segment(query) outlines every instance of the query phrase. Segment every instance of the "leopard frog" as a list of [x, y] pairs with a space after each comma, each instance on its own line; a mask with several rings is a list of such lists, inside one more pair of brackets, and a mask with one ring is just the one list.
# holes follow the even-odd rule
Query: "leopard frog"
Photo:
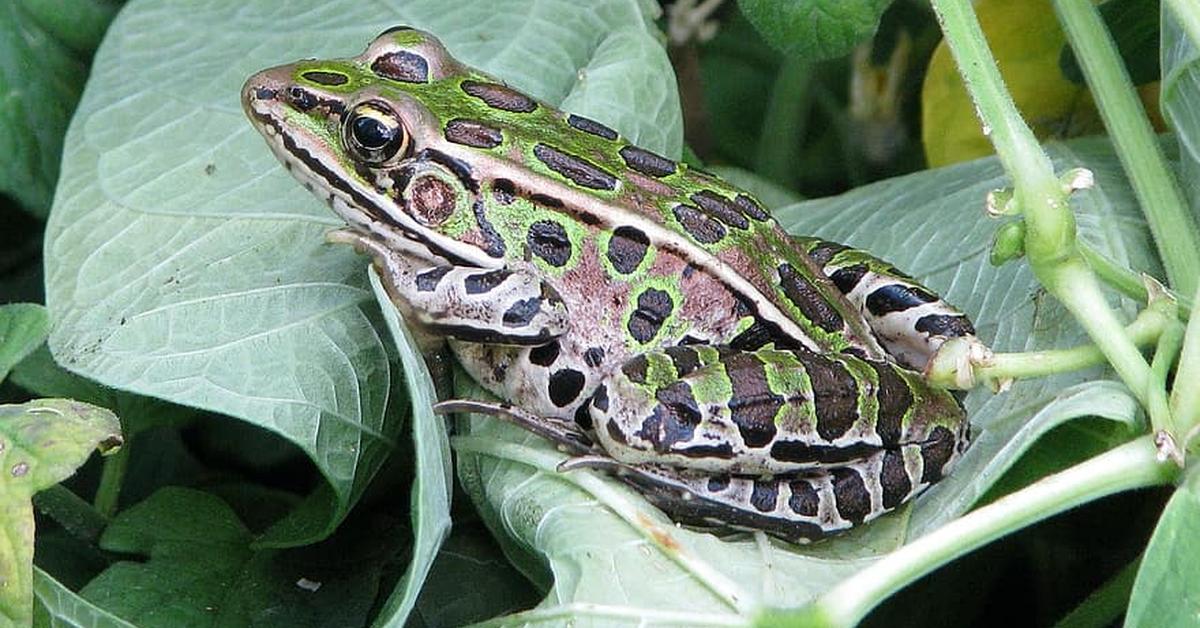
[[245, 112], [287, 169], [348, 223], [329, 237], [370, 254], [397, 308], [421, 334], [445, 340], [466, 371], [504, 403], [444, 403], [441, 409], [484, 411], [513, 420], [576, 455], [565, 466], [609, 470], [680, 522], [759, 530], [801, 543], [847, 529], [896, 508], [944, 476], [968, 445], [968, 423], [955, 396], [924, 381], [920, 370], [945, 341], [975, 334], [966, 317], [884, 261], [838, 243], [787, 234], [755, 198], [718, 178], [635, 145], [598, 121], [557, 110], [455, 60], [435, 36], [402, 26], [383, 33], [357, 58], [301, 61], [263, 71], [248, 79], [242, 93]]

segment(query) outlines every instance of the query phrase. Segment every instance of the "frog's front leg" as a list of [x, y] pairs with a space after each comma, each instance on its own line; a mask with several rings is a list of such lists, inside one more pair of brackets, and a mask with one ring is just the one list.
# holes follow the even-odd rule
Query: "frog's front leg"
[[541, 345], [563, 334], [568, 326], [567, 306], [555, 291], [538, 274], [527, 269], [508, 267], [489, 269], [444, 264], [432, 265], [411, 255], [407, 255], [370, 236], [348, 230], [339, 230], [328, 234], [331, 241], [353, 244], [357, 249], [371, 254], [390, 295], [408, 318], [433, 334], [478, 343], [520, 345]]
[[919, 374], [889, 362], [867, 360], [844, 354], [825, 356], [802, 350], [759, 349], [752, 351], [697, 345], [671, 347], [632, 358], [597, 387], [589, 406], [597, 440], [609, 456], [625, 464], [658, 464], [705, 473], [759, 476], [800, 473], [857, 463], [881, 452], [916, 446], [920, 452], [918, 463], [891, 470], [906, 476], [914, 486], [938, 481], [949, 469], [968, 444], [968, 424], [961, 406], [950, 392], [928, 385]]
[[983, 346], [975, 337], [975, 330], [967, 317], [936, 294], [890, 264], [864, 251], [833, 242], [812, 237], [794, 236], [792, 241], [816, 262], [848, 300], [861, 314], [885, 350], [900, 363], [918, 370], [924, 370], [930, 360], [949, 339], [962, 338], [969, 344]]

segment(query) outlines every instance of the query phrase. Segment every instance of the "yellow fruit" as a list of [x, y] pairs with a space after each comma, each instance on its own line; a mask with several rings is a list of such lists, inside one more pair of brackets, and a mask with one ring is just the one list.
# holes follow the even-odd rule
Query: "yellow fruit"
[[[1087, 90], [1062, 76], [1058, 60], [1066, 42], [1049, 0], [981, 0], [975, 3], [975, 10], [1008, 89], [1023, 117], [1038, 137], [1044, 140], [1102, 132], [1103, 128]], [[922, 139], [929, 167], [935, 167], [992, 154], [992, 146], [984, 134], [944, 39], [932, 55], [922, 90]]]

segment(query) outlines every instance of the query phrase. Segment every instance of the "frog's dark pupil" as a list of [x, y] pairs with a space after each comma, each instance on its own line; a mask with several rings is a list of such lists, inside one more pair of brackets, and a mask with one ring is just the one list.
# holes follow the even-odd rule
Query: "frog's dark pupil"
[[377, 119], [369, 116], [360, 116], [352, 123], [352, 132], [357, 143], [362, 147], [368, 150], [379, 150], [385, 148], [394, 138], [394, 129], [387, 126]]

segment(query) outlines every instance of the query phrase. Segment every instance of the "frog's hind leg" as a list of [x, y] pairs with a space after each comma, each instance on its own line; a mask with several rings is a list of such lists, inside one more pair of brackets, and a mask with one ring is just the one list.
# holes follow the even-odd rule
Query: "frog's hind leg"
[[452, 413], [472, 413], [489, 415], [508, 421], [556, 444], [561, 450], [576, 456], [583, 456], [597, 452], [591, 439], [575, 422], [553, 417], [541, 417], [506, 403], [495, 403], [462, 399], [444, 401], [434, 405], [434, 411], [441, 414]]
[[975, 337], [975, 330], [967, 317], [936, 294], [890, 264], [875, 257], [864, 251], [818, 238], [795, 236], [792, 241], [816, 262], [848, 300], [863, 316], [885, 350], [900, 363], [919, 371], [924, 370], [931, 359], [948, 340], [963, 338], [959, 343], [986, 349]]
[[427, 261], [406, 254], [371, 236], [348, 230], [338, 230], [326, 236], [330, 241], [353, 244], [357, 249], [371, 254], [393, 300], [400, 306], [405, 317], [417, 323], [428, 332], [469, 342], [511, 345], [541, 345], [563, 334], [569, 325], [566, 305], [552, 287], [532, 271], [519, 267], [488, 269], [447, 264], [430, 265]]
[[573, 459], [560, 464], [560, 470], [592, 468], [608, 472], [623, 481], [676, 521], [700, 527], [753, 531], [759, 530], [794, 543], [806, 543], [818, 540], [872, 520], [906, 503], [929, 486], [929, 481], [910, 481], [912, 477], [920, 478], [922, 461], [921, 445], [909, 445], [900, 448], [883, 450], [859, 462], [805, 473], [758, 477], [723, 474], [710, 475], [653, 464], [625, 464], [611, 459], [592, 456]]
[[939, 478], [952, 467], [969, 442], [969, 424], [954, 394], [925, 382], [920, 374], [887, 361], [866, 360], [849, 354], [818, 355], [808, 351], [767, 348], [745, 351], [725, 346], [683, 345], [635, 356], [598, 385], [587, 406], [597, 440], [610, 457], [628, 464], [663, 464], [696, 472], [757, 476], [802, 473], [856, 463], [882, 451], [921, 443], [925, 454], [922, 476]]

